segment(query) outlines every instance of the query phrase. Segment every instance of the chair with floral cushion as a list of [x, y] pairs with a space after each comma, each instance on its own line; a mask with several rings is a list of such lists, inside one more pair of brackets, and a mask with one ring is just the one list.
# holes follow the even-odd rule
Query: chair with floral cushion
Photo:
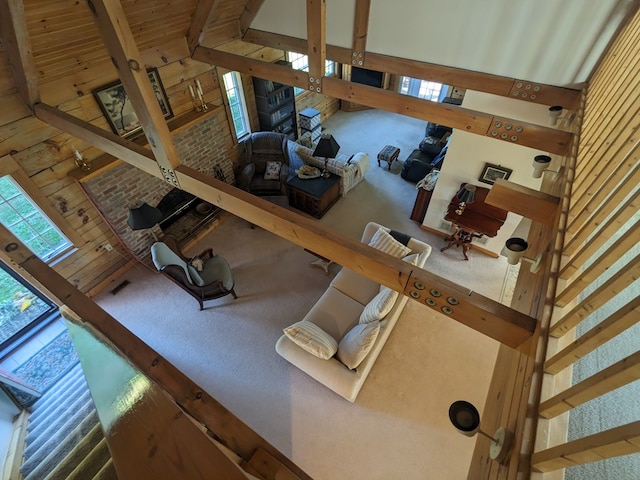
[[254, 132], [241, 142], [243, 152], [241, 162], [241, 170], [238, 176], [237, 185], [238, 187], [258, 196], [286, 195], [286, 181], [292, 172], [290, 171], [287, 144], [288, 139], [286, 135], [274, 132]]
[[233, 298], [237, 298], [234, 288], [234, 280], [232, 271], [228, 263], [222, 256], [214, 254], [210, 247], [198, 255], [190, 259], [183, 255], [176, 237], [168, 235], [161, 241], [155, 242], [151, 248], [153, 262], [158, 271], [164, 275], [196, 299], [200, 305], [200, 310], [204, 309], [204, 301], [215, 299], [231, 294]]

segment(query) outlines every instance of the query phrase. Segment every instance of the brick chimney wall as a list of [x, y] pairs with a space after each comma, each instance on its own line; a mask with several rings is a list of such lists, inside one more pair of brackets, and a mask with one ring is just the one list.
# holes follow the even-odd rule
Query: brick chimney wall
[[[152, 229], [133, 231], [127, 224], [129, 207], [142, 200], [154, 207], [171, 190], [173, 186], [126, 163], [122, 163], [81, 184], [87, 193], [114, 231], [137, 259], [141, 261], [147, 261], [150, 254], [150, 247], [154, 240], [151, 231], [159, 236], [162, 232], [157, 224]], [[208, 175], [215, 176], [216, 171], [222, 170], [226, 183], [235, 184], [234, 167], [228, 152], [235, 152], [224, 109], [219, 109], [219, 112], [175, 134], [173, 140], [183, 164]]]

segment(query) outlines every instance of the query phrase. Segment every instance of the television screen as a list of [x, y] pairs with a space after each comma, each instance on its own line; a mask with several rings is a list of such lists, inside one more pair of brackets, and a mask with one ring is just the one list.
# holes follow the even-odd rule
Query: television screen
[[351, 76], [351, 81], [358, 83], [380, 88], [383, 86], [383, 72], [380, 72], [363, 68], [357, 67], [352, 67]]

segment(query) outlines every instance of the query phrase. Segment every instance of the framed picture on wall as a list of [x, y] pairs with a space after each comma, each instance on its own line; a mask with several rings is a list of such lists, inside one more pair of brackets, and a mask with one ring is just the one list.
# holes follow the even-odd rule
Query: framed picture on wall
[[[134, 136], [143, 130], [131, 103], [121, 82], [118, 81], [96, 89], [92, 92], [97, 102], [108, 121], [114, 133], [125, 138]], [[173, 113], [156, 67], [148, 70], [148, 75], [165, 119], [173, 117]]]
[[507, 180], [510, 176], [513, 170], [495, 164], [485, 163], [485, 165], [480, 176], [478, 180], [481, 182], [493, 185], [496, 179], [503, 179]]

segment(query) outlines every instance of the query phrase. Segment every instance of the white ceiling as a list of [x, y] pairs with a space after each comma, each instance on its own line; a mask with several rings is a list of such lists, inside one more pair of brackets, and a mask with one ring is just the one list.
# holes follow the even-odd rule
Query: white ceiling
[[[630, 9], [638, 9], [638, 0], [372, 0], [367, 41], [367, 51], [561, 86], [577, 86], [587, 80], [598, 60]], [[306, 38], [306, 0], [265, 0], [251, 28], [302, 38]], [[355, 0], [327, 0], [327, 44], [351, 48]]]

